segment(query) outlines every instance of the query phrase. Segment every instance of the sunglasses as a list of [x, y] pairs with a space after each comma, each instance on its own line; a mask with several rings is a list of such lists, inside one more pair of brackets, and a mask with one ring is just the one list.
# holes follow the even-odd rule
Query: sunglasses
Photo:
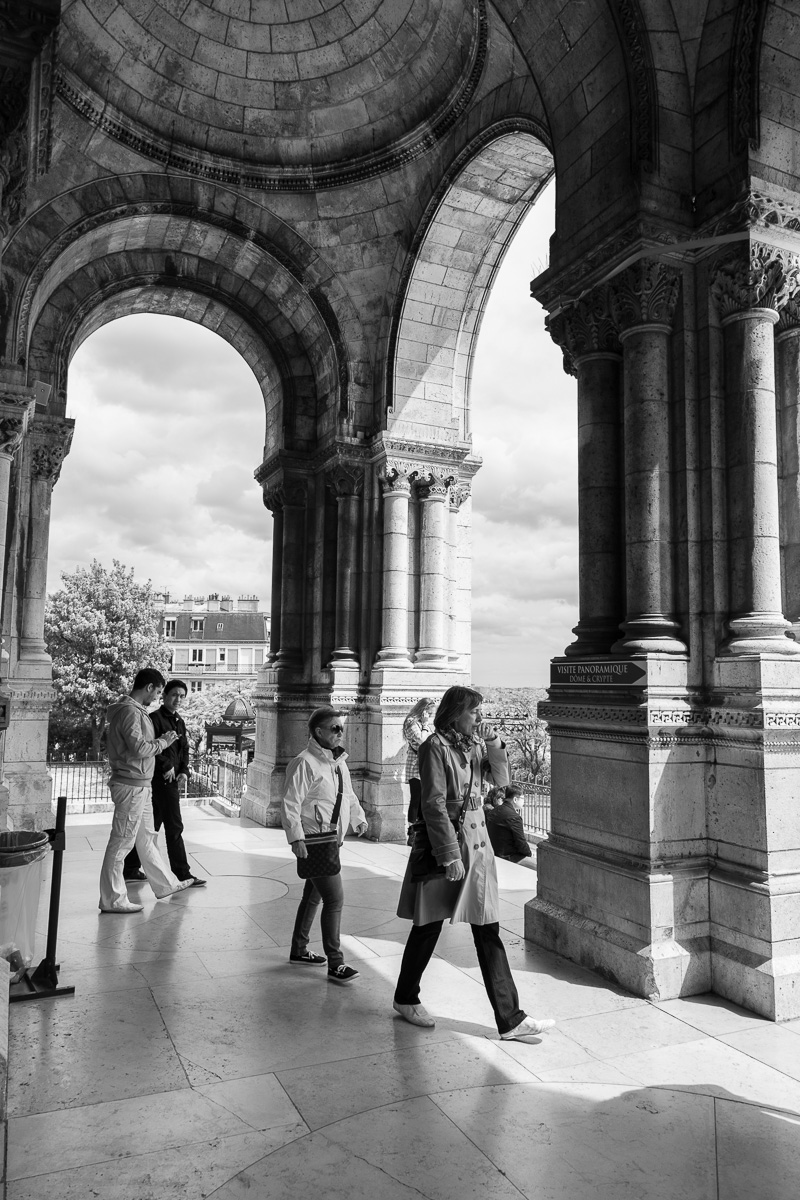
[[[327, 727], [326, 731], [336, 734], [342, 733], [344, 730], [344, 725], [335, 725]], [[326, 727], [321, 727], [324, 729]]]

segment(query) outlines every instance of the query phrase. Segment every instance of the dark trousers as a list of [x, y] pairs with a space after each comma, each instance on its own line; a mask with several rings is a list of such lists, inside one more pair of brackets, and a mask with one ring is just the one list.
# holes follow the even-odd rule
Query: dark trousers
[[421, 813], [421, 780], [418, 778], [413, 778], [408, 780], [410, 795], [410, 800], [407, 817], [409, 825], [420, 819]]
[[343, 887], [341, 874], [306, 880], [292, 935], [291, 955], [301, 955], [307, 950], [312, 925], [321, 902], [322, 910], [320, 923], [323, 948], [327, 958], [329, 969], [339, 966], [344, 960], [340, 945], [340, 931], [343, 902]]
[[[184, 828], [180, 808], [180, 788], [177, 782], [165, 782], [157, 783], [153, 780], [152, 799], [155, 831], [159, 831], [163, 824], [169, 863], [172, 871], [179, 880], [185, 880], [191, 877], [191, 873], [182, 836]], [[135, 847], [125, 858], [123, 868], [124, 875], [135, 872], [141, 865]]]
[[[508, 963], [504, 946], [499, 934], [499, 924], [471, 925], [479, 965], [488, 997], [494, 1012], [499, 1033], [508, 1032], [522, 1022], [526, 1015], [519, 1005], [519, 998]], [[434, 952], [444, 921], [436, 921], [425, 925], [413, 926], [404, 953], [394, 998], [398, 1004], [418, 1004], [420, 1000], [420, 980]]]

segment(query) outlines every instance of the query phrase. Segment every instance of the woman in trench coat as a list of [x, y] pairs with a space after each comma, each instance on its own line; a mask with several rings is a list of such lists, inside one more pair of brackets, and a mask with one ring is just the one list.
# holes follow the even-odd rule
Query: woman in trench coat
[[482, 695], [469, 687], [453, 686], [444, 693], [435, 718], [435, 733], [419, 747], [422, 827], [418, 832], [422, 843], [429, 841], [433, 859], [429, 876], [412, 877], [415, 849], [411, 855], [401, 891], [397, 916], [414, 921], [405, 949], [393, 1004], [395, 1012], [412, 1024], [433, 1028], [435, 1021], [420, 1003], [420, 979], [433, 954], [445, 919], [471, 926], [480, 969], [501, 1038], [507, 1040], [538, 1034], [556, 1023], [551, 1020], [534, 1020], [522, 1011], [499, 931], [499, 895], [493, 850], [487, 834], [481, 796], [481, 775], [487, 761], [495, 785], [508, 784], [508, 766], [505, 748], [494, 730], [487, 726], [479, 726]]

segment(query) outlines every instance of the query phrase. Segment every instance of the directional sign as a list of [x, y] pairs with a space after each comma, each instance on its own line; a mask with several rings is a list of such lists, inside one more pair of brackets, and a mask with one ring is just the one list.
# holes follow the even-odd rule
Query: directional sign
[[551, 662], [551, 686], [559, 684], [628, 687], [644, 687], [646, 683], [646, 672], [639, 663], [629, 660], [603, 660], [594, 662]]

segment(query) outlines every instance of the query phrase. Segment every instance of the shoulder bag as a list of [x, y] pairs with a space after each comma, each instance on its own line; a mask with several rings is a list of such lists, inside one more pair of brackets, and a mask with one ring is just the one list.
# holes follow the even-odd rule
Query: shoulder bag
[[338, 838], [338, 821], [343, 795], [343, 777], [341, 769], [337, 767], [338, 783], [337, 799], [331, 817], [331, 821], [327, 828], [321, 817], [319, 808], [315, 806], [316, 819], [319, 826], [319, 832], [304, 834], [307, 855], [305, 858], [297, 858], [296, 863], [298, 876], [303, 879], [332, 876], [340, 873], [341, 868]]
[[[423, 818], [411, 824], [412, 846], [409, 858], [409, 870], [411, 878], [414, 882], [423, 882], [427, 879], [446, 874], [446, 867], [438, 864], [434, 855], [427, 826]], [[466, 790], [465, 798], [457, 817], [453, 821], [460, 848], [462, 841], [462, 829], [467, 807], [470, 800], [474, 775], [474, 762], [471, 766], [470, 782]]]

